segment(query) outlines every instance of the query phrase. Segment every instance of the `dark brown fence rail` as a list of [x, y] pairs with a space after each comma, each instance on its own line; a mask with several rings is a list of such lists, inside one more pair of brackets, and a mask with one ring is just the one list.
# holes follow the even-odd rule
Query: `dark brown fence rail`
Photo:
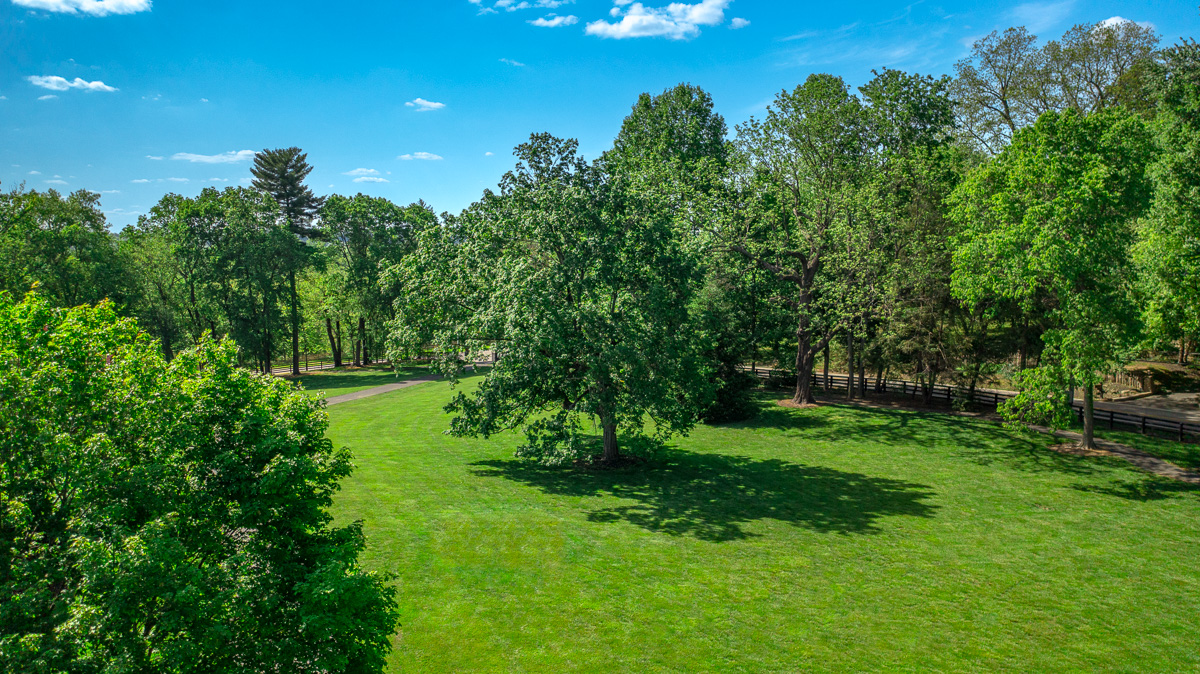
[[[1157, 432], [1182, 441], [1200, 439], [1200, 425], [1152, 416], [1095, 408], [1094, 415], [1097, 426], [1115, 429], [1118, 425], [1146, 434]], [[934, 400], [940, 400], [952, 403], [957, 400], [994, 407], [1015, 395], [1015, 393], [988, 389], [977, 389], [972, 392], [964, 388], [940, 384], [930, 386], [929, 397]], [[916, 399], [924, 396], [924, 385], [910, 380], [886, 379], [880, 385], [875, 377], [867, 376], [865, 380], [870, 391], [900, 395]], [[816, 387], [826, 391], [847, 390], [848, 374], [830, 374], [827, 384], [823, 374], [817, 373], [811, 378]], [[743, 367], [745, 371], [750, 372], [762, 379], [770, 381], [792, 373], [779, 370], [757, 367], [752, 369]], [[1083, 404], [1077, 401], [1073, 406], [1082, 423]]]

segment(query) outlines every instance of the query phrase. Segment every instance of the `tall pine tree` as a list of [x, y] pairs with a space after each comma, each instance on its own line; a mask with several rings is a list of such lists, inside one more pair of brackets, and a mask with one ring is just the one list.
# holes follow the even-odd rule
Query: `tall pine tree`
[[[313, 169], [307, 162], [307, 155], [297, 147], [266, 149], [256, 154], [251, 172], [254, 177], [253, 187], [269, 194], [276, 200], [291, 232], [298, 237], [311, 238], [319, 234], [319, 230], [310, 226], [313, 217], [323, 202], [323, 198], [316, 197], [304, 181]], [[300, 375], [299, 338], [299, 316], [296, 277], [296, 270], [304, 264], [305, 259], [293, 260], [289, 274], [290, 316], [292, 340], [292, 375]]]

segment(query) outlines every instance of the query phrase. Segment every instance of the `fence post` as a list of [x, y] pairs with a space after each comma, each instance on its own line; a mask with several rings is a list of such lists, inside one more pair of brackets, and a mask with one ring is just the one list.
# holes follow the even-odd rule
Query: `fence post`
[[1179, 421], [1178, 430], [1178, 441], [1183, 443], [1184, 439], [1184, 423]]
[[1115, 422], [1115, 412], [1111, 410], [1109, 412], [1110, 419], [1109, 420], [1109, 427], [1111, 431], [1114, 428]]
[[1146, 425], [1146, 417], [1142, 415], [1141, 420], [1141, 434], [1145, 436], [1147, 428]]

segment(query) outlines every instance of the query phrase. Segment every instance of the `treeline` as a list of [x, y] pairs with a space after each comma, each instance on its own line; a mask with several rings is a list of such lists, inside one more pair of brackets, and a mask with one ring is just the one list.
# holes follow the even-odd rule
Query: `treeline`
[[641, 434], [647, 414], [663, 434], [751, 413], [742, 365], [767, 361], [794, 370], [794, 402], [812, 403], [813, 373], [832, 365], [859, 374], [905, 373], [927, 387], [949, 380], [970, 387], [1001, 373], [1028, 392], [1007, 408], [1014, 418], [1063, 423], [1072, 389], [1090, 394], [1101, 377], [1145, 350], [1175, 349], [1183, 361], [1200, 331], [1200, 93], [1200, 47], [1188, 40], [1162, 50], [1153, 30], [1128, 21], [1081, 25], [1042, 45], [1022, 27], [984, 37], [948, 78], [885, 69], [854, 91], [835, 75], [818, 74], [776, 98], [765, 114], [730, 131], [705, 92], [689, 84], [639, 98], [608, 153], [585, 162], [573, 142], [538, 133], [515, 151], [519, 164], [463, 213], [438, 217], [422, 202], [403, 207], [368, 196], [316, 198], [302, 183], [310, 168], [298, 148], [259, 153], [253, 188], [210, 189], [191, 199], [169, 194], [134, 227], [110, 236], [91, 193], [11, 192], [0, 198], [0, 284], [17, 297], [31, 288], [65, 306], [111, 298], [158, 338], [167, 357], [209, 335], [236, 340], [243, 363], [264, 369], [303, 352], [324, 352], [356, 364], [438, 348], [442, 370], [455, 375], [472, 351], [495, 350], [502, 358], [475, 395], [457, 398], [455, 432], [470, 434], [524, 426], [530, 454], [555, 461], [587, 452], [589, 419], [601, 427], [606, 457], [617, 458], [617, 433]]
[[61, 307], [113, 300], [157, 338], [168, 361], [180, 350], [196, 345], [205, 334], [234, 339], [244, 363], [267, 372], [278, 361], [290, 362], [298, 372], [302, 352], [327, 354], [337, 363], [368, 364], [383, 357], [384, 328], [395, 292], [379, 285], [380, 266], [397, 263], [410, 249], [416, 232], [436, 221], [435, 213], [422, 202], [401, 206], [367, 195], [315, 197], [302, 181], [311, 169], [298, 148], [260, 152], [255, 161], [255, 182], [251, 188], [206, 189], [192, 199], [169, 193], [134, 225], [115, 235], [109, 232], [95, 194], [81, 191], [65, 197], [56, 193], [12, 191], [0, 197], [0, 288], [19, 298], [32, 288]]
[[[475, 205], [420, 234], [417, 249], [388, 273], [401, 287], [392, 334], [398, 348], [443, 347], [439, 368], [455, 376], [472, 349], [497, 349], [500, 361], [474, 392], [453, 401], [455, 434], [482, 435], [523, 427], [529, 439], [521, 453], [552, 463], [596, 454], [609, 463], [621, 459], [617, 437], [684, 432], [699, 419], [722, 421], [750, 414], [744, 365], [769, 360], [794, 371], [794, 404], [813, 404], [814, 373], [834, 360], [864, 381], [866, 372], [914, 375], [929, 393], [939, 380], [972, 386], [1005, 368], [1023, 393], [1003, 409], [1013, 420], [1069, 424], [1073, 390], [1083, 390], [1086, 412], [1085, 444], [1091, 444], [1091, 399], [1103, 376], [1143, 351], [1178, 342], [1182, 352], [1197, 333], [1200, 118], [1200, 47], [1189, 41], [1160, 51], [1153, 31], [1128, 21], [1079, 26], [1041, 48], [1024, 28], [982, 38], [951, 77], [935, 78], [886, 69], [855, 91], [834, 75], [815, 74], [793, 90], [779, 93], [764, 115], [737, 127], [731, 137], [707, 93], [688, 84], [638, 100], [610, 150], [590, 163], [578, 155], [576, 143], [537, 133], [517, 150], [518, 165]], [[589, 447], [594, 427], [601, 429], [602, 448]]]

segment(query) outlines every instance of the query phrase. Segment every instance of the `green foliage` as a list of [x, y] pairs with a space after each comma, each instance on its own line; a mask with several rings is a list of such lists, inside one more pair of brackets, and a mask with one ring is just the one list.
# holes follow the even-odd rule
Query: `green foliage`
[[1070, 384], [1070, 377], [1053, 353], [1043, 355], [1043, 364], [1036, 368], [1028, 369], [1015, 374], [1013, 380], [1019, 392], [1016, 396], [1005, 401], [998, 406], [998, 411], [1012, 430], [1020, 430], [1027, 424], [1043, 425], [1056, 429], [1070, 427], [1074, 417], [1067, 394]]
[[0, 295], [0, 600], [0, 670], [19, 672], [380, 671], [396, 619], [395, 591], [383, 577], [361, 571], [356, 560], [365, 545], [359, 524], [333, 529], [326, 511], [340, 479], [350, 473], [350, 457], [325, 438], [327, 418], [322, 406], [277, 380], [239, 369], [233, 343], [206, 341], [168, 363], [133, 320], [119, 318], [109, 303], [63, 311], [34, 296], [16, 305]]
[[254, 177], [252, 187], [270, 195], [279, 206], [279, 213], [286, 221], [290, 230], [297, 235], [311, 237], [321, 232], [309, 226], [310, 220], [315, 216], [324, 199], [315, 196], [311, 189], [303, 183], [313, 169], [307, 162], [307, 155], [297, 147], [265, 149], [256, 154], [251, 172]]
[[1164, 51], [1152, 80], [1159, 101], [1154, 123], [1159, 151], [1158, 159], [1150, 170], [1154, 180], [1154, 199], [1152, 208], [1141, 228], [1137, 254], [1147, 301], [1146, 316], [1153, 338], [1175, 340], [1200, 334], [1200, 45], [1190, 40]]
[[517, 148], [518, 166], [502, 178], [500, 195], [489, 193], [459, 218], [423, 235], [420, 248], [389, 276], [401, 287], [394, 332], [397, 348], [415, 348], [430, 342], [443, 349], [436, 367], [454, 378], [461, 372], [462, 354], [495, 345], [500, 359], [473, 395], [459, 394], [448, 408], [458, 413], [450, 428], [457, 436], [490, 435], [509, 428], [524, 427], [528, 441], [520, 453], [548, 463], [569, 461], [589, 453], [583, 441], [587, 421], [594, 418], [605, 433], [605, 461], [617, 460], [616, 432], [642, 435], [646, 416], [653, 420], [653, 434], [660, 437], [687, 431], [696, 422], [701, 403], [707, 397], [706, 368], [689, 325], [688, 304], [697, 269], [673, 232], [672, 223], [620, 175], [606, 174], [602, 164], [589, 164], [577, 155], [577, 142], [539, 134]]
[[99, 206], [99, 194], [81, 190], [64, 197], [56, 191], [39, 192], [15, 190], [0, 194], [0, 290], [19, 298], [36, 286], [40, 294], [59, 306], [72, 306], [96, 302], [107, 298], [119, 303], [129, 302], [137, 292], [130, 280], [131, 269], [119, 252]]
[[1138, 111], [1146, 106], [1140, 83], [1153, 56], [1159, 39], [1152, 28], [1126, 21], [1075, 25], [1059, 39], [1037, 47], [1037, 37], [1023, 27], [1009, 28], [1002, 33], [994, 32], [974, 43], [971, 55], [957, 63], [953, 88], [961, 136], [966, 143], [987, 154], [997, 154], [1011, 141], [1018, 130], [1031, 126], [1043, 113], [1070, 109], [1089, 114], [1121, 104]]
[[1146, 210], [1151, 191], [1145, 168], [1153, 157], [1152, 139], [1142, 120], [1116, 108], [1086, 116], [1073, 110], [1043, 115], [1034, 126], [1018, 133], [1009, 148], [973, 173], [954, 191], [952, 215], [963, 228], [954, 258], [953, 292], [960, 298], [974, 305], [996, 297], [1026, 303], [1043, 293], [1050, 298], [1052, 327], [1044, 337], [1060, 361], [1063, 370], [1086, 387], [1096, 383], [1098, 374], [1127, 359], [1140, 331], [1131, 265], [1136, 219]]

